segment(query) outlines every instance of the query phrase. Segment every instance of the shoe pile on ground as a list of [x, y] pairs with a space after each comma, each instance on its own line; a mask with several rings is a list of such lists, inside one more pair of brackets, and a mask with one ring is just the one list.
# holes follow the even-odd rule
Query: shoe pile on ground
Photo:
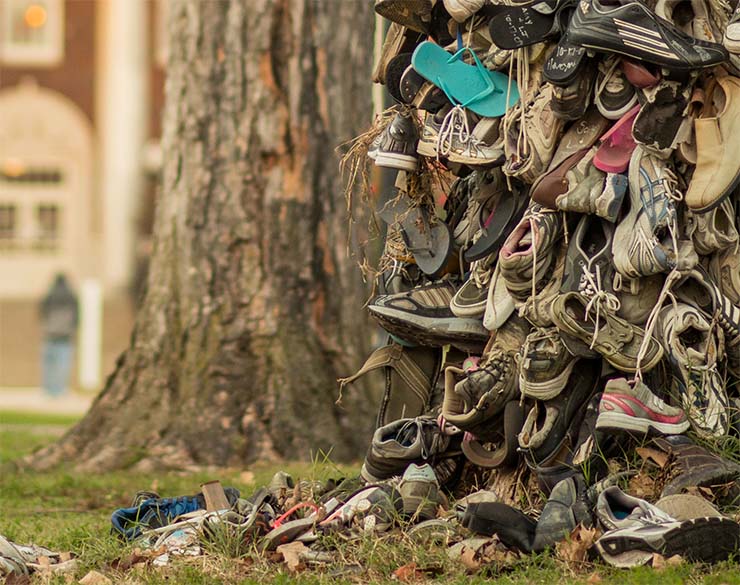
[[[385, 247], [376, 272], [378, 291], [366, 308], [390, 338], [346, 384], [376, 368], [386, 371], [386, 391], [361, 477], [373, 486], [398, 477], [403, 487], [429, 474], [435, 489], [452, 490], [472, 470], [489, 472], [494, 499], [469, 504], [459, 518], [466, 527], [498, 538], [513, 550], [538, 551], [555, 544], [580, 524], [606, 530], [593, 547], [607, 563], [623, 566], [647, 563], [655, 552], [711, 562], [738, 550], [739, 529], [735, 521], [700, 506], [699, 516], [625, 495], [610, 475], [637, 452], [663, 469], [663, 481], [649, 496], [679, 496], [689, 487], [726, 485], [724, 504], [738, 496], [740, 401], [740, 6], [706, 0], [542, 0], [502, 3], [485, 0], [375, 0], [375, 11], [390, 21], [374, 77], [396, 101], [352, 147], [344, 161], [355, 173], [367, 163], [396, 172], [395, 187], [374, 197], [364, 194], [385, 227]], [[549, 498], [537, 520], [507, 504], [505, 477], [531, 480]]]

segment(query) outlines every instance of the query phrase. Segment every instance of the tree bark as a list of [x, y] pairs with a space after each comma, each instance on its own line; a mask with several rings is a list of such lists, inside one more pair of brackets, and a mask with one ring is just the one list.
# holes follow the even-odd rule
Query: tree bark
[[368, 330], [362, 306], [366, 293], [355, 263], [347, 254], [347, 223], [334, 146], [360, 133], [370, 122], [373, 18], [372, 3], [341, 0], [247, 0], [224, 2], [172, 1], [163, 144], [165, 160], [162, 190], [158, 202], [147, 294], [137, 316], [131, 342], [87, 416], [56, 444], [34, 455], [34, 466], [44, 468], [68, 459], [83, 469], [182, 467], [201, 464], [242, 465], [269, 457], [303, 458], [321, 449], [339, 461], [359, 456], [367, 443], [374, 415], [367, 389], [355, 389], [342, 408], [336, 406], [336, 378], [356, 369], [367, 350]]

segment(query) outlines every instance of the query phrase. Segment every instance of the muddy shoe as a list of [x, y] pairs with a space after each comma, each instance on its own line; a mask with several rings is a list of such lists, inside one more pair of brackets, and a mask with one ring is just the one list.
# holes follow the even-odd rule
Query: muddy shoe
[[537, 524], [533, 541], [532, 551], [539, 552], [567, 538], [580, 523], [590, 527], [593, 521], [590, 505], [588, 501], [586, 485], [582, 473], [561, 481], [554, 487], [543, 509]]
[[703, 447], [695, 444], [687, 437], [682, 435], [655, 438], [653, 442], [660, 450], [672, 456], [671, 463], [672, 478], [663, 489], [662, 496], [681, 493], [685, 488], [725, 484], [735, 482], [740, 478], [740, 465], [712, 453]]
[[522, 350], [522, 359], [520, 365], [519, 386], [523, 396], [542, 400], [548, 400], [557, 396], [566, 386], [571, 373], [578, 359], [567, 350], [556, 327], [538, 328], [528, 335]]

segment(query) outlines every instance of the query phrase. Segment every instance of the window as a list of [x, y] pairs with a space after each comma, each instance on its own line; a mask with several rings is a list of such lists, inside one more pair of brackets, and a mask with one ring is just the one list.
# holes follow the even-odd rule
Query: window
[[63, 59], [64, 47], [64, 0], [1, 0], [0, 5], [0, 60], [9, 65], [42, 66], [50, 66], [58, 64]]
[[6, 164], [3, 168], [0, 168], [0, 183], [23, 185], [46, 185], [55, 186], [59, 184], [63, 181], [63, 174], [60, 169], [48, 167], [12, 167]]
[[41, 204], [36, 207], [37, 230], [37, 234], [35, 246], [37, 249], [48, 250], [56, 249], [59, 237], [60, 217], [60, 211], [58, 205], [54, 204]]
[[0, 249], [4, 249], [13, 248], [16, 244], [17, 218], [17, 210], [15, 204], [4, 204], [0, 204]]

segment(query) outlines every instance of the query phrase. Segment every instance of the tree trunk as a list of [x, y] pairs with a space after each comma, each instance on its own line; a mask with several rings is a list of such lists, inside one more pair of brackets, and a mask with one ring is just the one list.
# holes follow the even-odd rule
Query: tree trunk
[[58, 443], [36, 454], [33, 463], [43, 468], [69, 459], [82, 469], [181, 467], [196, 464], [236, 465], [270, 457], [303, 458], [320, 449], [339, 460], [360, 456], [368, 440], [374, 415], [367, 391], [354, 390], [342, 409], [336, 406], [337, 378], [354, 370], [367, 352], [368, 329], [362, 306], [366, 294], [357, 267], [347, 253], [347, 221], [334, 146], [360, 133], [370, 122], [373, 15], [371, 2], [333, 0], [246, 0], [226, 2], [172, 1], [163, 144], [165, 160], [162, 191], [158, 202], [147, 295], [140, 309], [129, 346], [87, 416]]

